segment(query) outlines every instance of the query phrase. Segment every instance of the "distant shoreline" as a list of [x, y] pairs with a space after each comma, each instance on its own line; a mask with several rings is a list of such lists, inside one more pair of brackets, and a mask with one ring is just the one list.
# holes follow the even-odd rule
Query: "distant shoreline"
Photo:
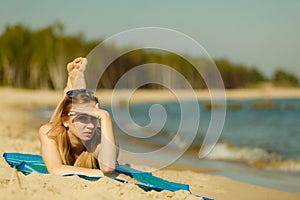
[[[215, 95], [214, 97], [219, 98], [217, 97], [224, 98], [224, 96], [226, 100], [235, 100], [258, 99], [275, 99], [296, 98], [300, 98], [300, 88], [256, 88], [254, 89], [229, 89], [225, 90], [225, 96], [223, 91], [213, 91]], [[185, 100], [211, 100], [210, 94], [208, 90], [194, 90], [194, 93], [190, 91], [184, 90], [177, 90], [176, 93], [177, 96], [171, 92], [167, 90], [136, 90], [130, 98], [130, 102], [133, 103], [161, 102], [176, 101], [180, 97]], [[113, 90], [97, 90], [96, 94], [104, 103], [109, 103], [112, 96]], [[114, 93], [114, 98], [121, 102], [129, 99], [126, 95], [130, 94], [131, 90], [120, 90]]]
[[[130, 103], [140, 103], [161, 102], [165, 102], [178, 101], [179, 96], [181, 100], [211, 100], [210, 94], [208, 90], [196, 90], [192, 91], [186, 90], [177, 90], [173, 93], [168, 90], [161, 90], [141, 89], [133, 91], [127, 89], [121, 90], [101, 89], [96, 90], [96, 95], [99, 99], [100, 103], [109, 104], [112, 98], [112, 95], [117, 102], [130, 101]], [[226, 98], [226, 100], [235, 100], [258, 99], [275, 99], [296, 98], [300, 98], [300, 88], [268, 87], [263, 87], [259, 88], [231, 89], [225, 90], [225, 96], [223, 91], [213, 91], [216, 97]], [[14, 92], [17, 96], [26, 100], [27, 96], [31, 96], [36, 95], [36, 106], [42, 105], [48, 106], [52, 105], [55, 106], [63, 95], [63, 91], [47, 90], [35, 90], [23, 89], [7, 87], [0, 87], [1, 94], [5, 95], [5, 94], [13, 96]], [[41, 96], [46, 97], [46, 100], [38, 101]], [[128, 95], [133, 94], [130, 96]]]
[[[158, 102], [177, 101], [179, 97], [184, 100], [211, 100], [210, 94], [208, 90], [196, 90], [192, 91], [180, 89], [173, 92], [166, 90], [138, 89], [138, 90], [132, 91], [128, 89], [121, 90], [101, 89], [96, 90], [96, 95], [99, 99], [101, 103], [110, 103], [113, 95], [114, 99], [120, 101], [128, 100], [128, 96], [131, 103], [137, 103]], [[300, 88], [286, 88], [267, 87], [263, 88], [229, 89], [225, 89], [225, 97], [223, 91], [211, 91], [215, 94], [215, 97], [224, 97], [228, 100], [258, 99], [271, 99], [278, 98], [276, 99], [293, 98], [300, 98]], [[42, 102], [36, 101], [37, 105], [42, 104], [51, 104], [56, 105], [62, 96], [64, 91], [46, 90], [33, 90], [16, 88], [6, 87], [0, 87], [0, 91], [4, 96], [7, 92], [13, 94], [15, 90], [19, 96], [23, 96], [26, 98], [27, 95], [36, 95], [37, 99], [41, 96], [47, 97], [47, 100]], [[132, 94], [131, 97], [127, 95]]]

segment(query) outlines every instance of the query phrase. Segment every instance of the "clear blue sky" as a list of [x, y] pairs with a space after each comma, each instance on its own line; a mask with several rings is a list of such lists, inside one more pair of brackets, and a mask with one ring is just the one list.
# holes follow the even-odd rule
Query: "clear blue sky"
[[202, 45], [213, 58], [226, 58], [235, 63], [241, 63], [251, 66], [257, 66], [265, 74], [269, 76], [279, 67], [296, 74], [300, 78], [300, 0], [289, 0], [285, 1], [279, 0], [256, 0], [248, 1], [242, 0], [214, 1], [152, 0], [148, 1], [144, 0], [119, 1], [67, 0], [63, 1], [55, 0], [48, 1], [36, 0], [0, 0], [0, 32], [2, 33], [6, 26], [21, 23], [34, 29], [43, 27], [58, 20], [64, 24], [66, 34], [81, 33], [88, 39], [104, 39], [125, 30], [140, 27], [151, 26], [168, 28], [176, 30], [188, 35]]

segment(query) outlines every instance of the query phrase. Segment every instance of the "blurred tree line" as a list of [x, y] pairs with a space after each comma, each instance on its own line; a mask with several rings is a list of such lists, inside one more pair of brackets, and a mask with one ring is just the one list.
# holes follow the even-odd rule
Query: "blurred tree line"
[[[7, 85], [15, 87], [38, 89], [60, 89], [65, 86], [66, 76], [66, 64], [79, 56], [86, 56], [92, 49], [98, 45], [101, 41], [86, 41], [81, 34], [67, 36], [62, 33], [64, 29], [62, 24], [58, 22], [38, 30], [32, 30], [22, 25], [7, 26], [3, 33], [0, 36], [0, 85]], [[158, 63], [170, 66], [179, 71], [190, 83], [195, 88], [206, 88], [205, 82], [201, 76], [192, 65], [183, 58], [179, 56], [165, 51], [149, 50], [135, 50], [119, 57], [107, 68], [99, 82], [99, 87], [112, 88], [124, 73], [137, 66], [148, 63]], [[299, 86], [299, 79], [294, 75], [283, 70], [279, 69], [274, 73], [273, 77], [269, 80], [256, 68], [251, 68], [247, 66], [239, 64], [234, 64], [225, 59], [214, 60], [220, 72], [226, 88], [236, 88], [247, 87], [267, 81], [270, 81], [277, 85], [284, 86]], [[209, 61], [199, 58], [192, 58], [197, 62], [201, 64], [206, 65]], [[150, 84], [143, 87], [146, 88], [159, 88], [160, 86], [154, 84]]]
[[82, 35], [66, 36], [63, 35], [63, 26], [59, 23], [55, 23], [47, 27], [34, 31], [31, 30], [19, 24], [11, 27], [8, 25], [0, 37], [0, 85], [9, 85], [15, 87], [21, 87], [37, 89], [38, 88], [48, 88], [57, 89], [64, 86], [66, 79], [66, 64], [75, 58], [75, 57], [84, 55], [90, 51], [98, 43], [88, 42], [84, 41]]

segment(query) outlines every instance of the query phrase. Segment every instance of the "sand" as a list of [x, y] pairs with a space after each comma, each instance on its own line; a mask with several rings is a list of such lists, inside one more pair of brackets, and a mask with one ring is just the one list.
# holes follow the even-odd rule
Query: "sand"
[[[41, 175], [37, 174], [25, 175], [18, 173], [20, 178], [21, 188], [19, 187], [16, 179], [10, 180], [13, 171], [5, 162], [2, 157], [0, 160], [0, 199], [67, 199], [144, 199], [200, 199], [183, 191], [172, 192], [166, 191], [158, 192], [154, 191], [146, 192], [133, 184], [129, 183], [125, 184], [107, 178], [103, 178], [98, 181], [93, 182], [84, 180], [77, 177], [65, 177], [54, 175]], [[1, 155], [5, 152], [17, 152], [39, 154], [38, 128], [43, 121], [38, 119], [32, 114], [32, 110], [42, 107], [53, 106], [58, 102], [61, 96], [61, 92], [24, 90], [8, 88], [0, 88], [0, 108], [1, 112], [0, 119], [0, 132], [1, 136], [0, 145], [0, 151]], [[196, 170], [187, 166], [179, 166], [172, 168], [164, 169], [154, 172], [154, 174], [165, 179], [182, 183], [189, 184], [192, 193], [216, 199], [228, 200], [237, 199], [275, 199], [300, 199], [300, 195], [284, 192], [236, 181], [220, 176], [214, 176], [203, 173], [206, 171], [200, 169]], [[264, 89], [242, 90], [233, 90], [226, 93], [228, 98], [261, 98], [300, 97], [300, 89], [275, 88], [262, 88]], [[132, 97], [130, 101], [138, 103], [154, 100], [165, 101], [174, 100], [174, 95], [162, 91], [154, 92], [141, 91]], [[98, 91], [97, 94], [103, 104], [108, 103], [111, 96], [111, 91]], [[209, 99], [208, 93], [204, 91], [199, 91], [196, 96], [201, 99]]]

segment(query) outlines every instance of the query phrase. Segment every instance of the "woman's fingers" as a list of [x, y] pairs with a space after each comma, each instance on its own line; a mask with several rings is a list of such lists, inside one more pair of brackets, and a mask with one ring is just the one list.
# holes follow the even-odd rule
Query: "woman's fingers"
[[97, 111], [96, 108], [88, 107], [79, 107], [77, 108], [73, 108], [72, 111], [78, 113], [86, 114], [88, 115], [95, 116], [97, 115]]
[[109, 116], [108, 110], [107, 112], [106, 110], [93, 107], [76, 107], [78, 108], [74, 108], [70, 111], [76, 112], [74, 113], [78, 113], [90, 115], [96, 117], [100, 119], [105, 118], [109, 118], [110, 114]]
[[123, 174], [120, 174], [116, 177], [119, 178], [120, 178], [129, 182], [131, 182], [137, 184], [142, 184], [129, 176], [127, 176]]

